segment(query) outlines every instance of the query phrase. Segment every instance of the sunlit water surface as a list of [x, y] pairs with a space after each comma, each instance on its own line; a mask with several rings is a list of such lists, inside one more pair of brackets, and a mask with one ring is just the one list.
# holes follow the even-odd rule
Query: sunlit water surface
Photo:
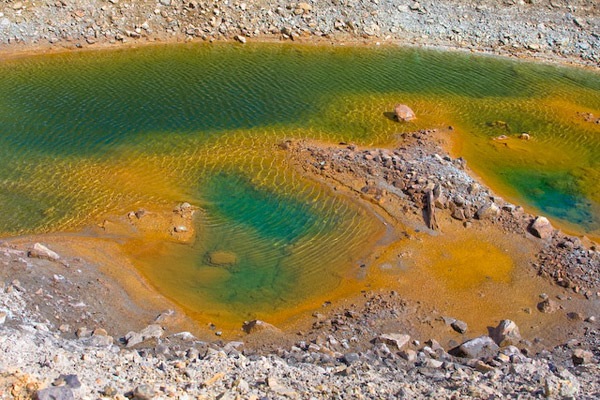
[[[525, 63], [475, 55], [389, 48], [377, 49], [227, 44], [166, 46], [120, 51], [79, 53], [10, 59], [0, 63], [0, 231], [5, 235], [78, 229], [105, 216], [151, 205], [170, 207], [179, 201], [189, 201], [205, 210], [197, 222], [199, 235], [193, 246], [170, 244], [140, 258], [140, 269], [156, 287], [194, 313], [217, 309], [222, 313], [243, 317], [294, 306], [307, 299], [336, 290], [382, 232], [382, 225], [349, 201], [295, 174], [277, 144], [285, 139], [307, 138], [364, 145], [386, 145], [396, 142], [399, 133], [418, 129], [454, 126], [455, 151], [500, 194], [578, 233], [600, 237], [600, 123], [585, 120], [584, 114], [591, 113], [600, 119], [600, 75], [595, 71]], [[401, 125], [384, 116], [399, 101], [410, 105], [419, 116], [415, 123]], [[212, 265], [206, 256], [215, 250], [236, 254], [236, 263], [225, 267]], [[528, 142], [517, 138], [522, 131], [532, 135]], [[491, 140], [501, 135], [509, 136], [505, 141]]]

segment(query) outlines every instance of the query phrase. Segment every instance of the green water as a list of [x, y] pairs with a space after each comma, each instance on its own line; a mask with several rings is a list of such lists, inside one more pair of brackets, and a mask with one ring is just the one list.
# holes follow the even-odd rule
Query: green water
[[[317, 292], [324, 293], [335, 288], [344, 277], [344, 265], [354, 263], [366, 251], [361, 243], [373, 237], [381, 228], [346, 201], [295, 174], [276, 144], [287, 138], [307, 138], [364, 145], [386, 145], [396, 141], [400, 132], [454, 125], [460, 154], [468, 159], [469, 165], [502, 195], [583, 234], [600, 235], [600, 124], [584, 121], [580, 113], [593, 113], [600, 119], [600, 76], [599, 72], [461, 54], [392, 48], [375, 49], [311, 47], [257, 44], [242, 46], [224, 44], [167, 46], [121, 51], [78, 53], [12, 59], [0, 61], [0, 231], [5, 235], [77, 229], [113, 214], [150, 204], [171, 207], [175, 202], [190, 201], [206, 211], [201, 236], [193, 246], [174, 245], [169, 254], [155, 260], [147, 275], [170, 296], [192, 308], [196, 297], [215, 298], [243, 309], [243, 303], [261, 303], [264, 309], [283, 307]], [[218, 269], [205, 265], [206, 253], [224, 247], [238, 255], [237, 267]], [[399, 101], [410, 105], [419, 116], [415, 123], [401, 125], [384, 116]], [[515, 137], [525, 131], [533, 137], [527, 143]], [[491, 140], [502, 133], [510, 137], [504, 144]], [[506, 121], [507, 127], [492, 126], [494, 121]], [[187, 286], [185, 295], [172, 288]]]

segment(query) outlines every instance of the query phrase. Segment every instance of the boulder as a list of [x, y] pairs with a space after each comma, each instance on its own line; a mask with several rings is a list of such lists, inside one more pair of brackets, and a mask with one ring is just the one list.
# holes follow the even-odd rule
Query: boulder
[[516, 345], [520, 342], [521, 338], [520, 332], [518, 327], [514, 321], [506, 319], [501, 321], [497, 327], [491, 330], [491, 337], [498, 346], [503, 347], [511, 345]]
[[406, 105], [402, 104], [397, 104], [394, 108], [394, 116], [397, 121], [401, 122], [405, 122], [410, 121], [416, 119], [416, 116], [414, 112], [411, 108]]
[[483, 336], [467, 341], [449, 351], [451, 355], [459, 357], [478, 359], [489, 358], [494, 357], [498, 353], [499, 349], [498, 345], [488, 336]]
[[554, 229], [547, 218], [542, 216], [538, 216], [533, 222], [530, 227], [531, 233], [539, 238], [544, 239], [552, 236]]
[[237, 256], [233, 253], [225, 251], [215, 251], [207, 254], [209, 264], [216, 266], [229, 266], [237, 264]]

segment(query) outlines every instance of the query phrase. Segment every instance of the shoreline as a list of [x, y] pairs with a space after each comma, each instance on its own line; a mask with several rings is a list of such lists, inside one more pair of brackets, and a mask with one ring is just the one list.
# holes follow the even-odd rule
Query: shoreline
[[278, 36], [263, 36], [253, 38], [242, 44], [234, 38], [222, 38], [210, 41], [199, 39], [188, 40], [178, 37], [165, 40], [156, 38], [152, 40], [118, 43], [99, 43], [82, 47], [70, 46], [59, 46], [51, 44], [43, 45], [11, 45], [4, 47], [0, 47], [0, 62], [21, 58], [59, 55], [67, 53], [89, 53], [111, 51], [121, 51], [156, 46], [231, 44], [243, 46], [249, 44], [290, 45], [324, 47], [351, 47], [364, 48], [369, 47], [384, 48], [388, 47], [393, 48], [420, 49], [431, 51], [452, 52], [475, 55], [485, 57], [496, 57], [529, 63], [538, 63], [553, 66], [572, 68], [580, 68], [596, 72], [600, 66], [600, 62], [594, 63], [572, 56], [565, 57], [550, 52], [546, 53], [518, 52], [484, 48], [455, 46], [449, 43], [429, 43], [407, 42], [397, 38], [383, 40], [370, 38], [369, 39], [351, 36], [345, 36], [329, 38], [308, 37], [292, 40], [282, 38]]

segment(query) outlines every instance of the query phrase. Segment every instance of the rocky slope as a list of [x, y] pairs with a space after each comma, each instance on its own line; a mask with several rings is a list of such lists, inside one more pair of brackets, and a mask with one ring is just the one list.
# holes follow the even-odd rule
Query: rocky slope
[[[484, 398], [509, 397], [532, 398], [595, 398], [600, 395], [598, 326], [600, 254], [593, 243], [585, 244], [552, 228], [538, 232], [535, 217], [499, 198], [468, 175], [463, 160], [446, 156], [435, 142], [436, 131], [421, 131], [403, 137], [397, 149], [359, 149], [353, 145], [323, 145], [307, 142], [285, 142], [279, 146], [305, 174], [372, 205], [391, 224], [397, 218], [421, 228], [431, 223], [420, 211], [427, 208], [429, 191], [437, 192], [433, 200], [438, 225], [447, 229], [449, 220], [462, 221], [462, 229], [475, 229], [480, 226], [536, 241], [540, 255], [562, 260], [566, 241], [571, 242], [570, 250], [589, 275], [570, 274], [572, 264], [544, 263], [544, 275], [561, 276], [555, 294], [541, 294], [533, 319], [554, 313], [565, 330], [561, 344], [549, 346], [555, 331], [551, 329], [537, 337], [526, 337], [515, 323], [506, 319], [490, 327], [488, 335], [472, 334], [464, 322], [445, 316], [423, 303], [404, 299], [395, 291], [366, 291], [348, 303], [324, 304], [300, 330], [282, 330], [263, 322], [247, 324], [239, 340], [223, 341], [212, 333], [201, 338], [181, 329], [176, 312], [155, 307], [136, 308], [134, 300], [87, 258], [54, 252], [43, 244], [21, 239], [7, 241], [0, 247], [2, 289], [0, 293], [0, 398], [68, 399], [73, 398], [273, 398]], [[537, 257], [532, 257], [530, 268], [536, 268]]]

